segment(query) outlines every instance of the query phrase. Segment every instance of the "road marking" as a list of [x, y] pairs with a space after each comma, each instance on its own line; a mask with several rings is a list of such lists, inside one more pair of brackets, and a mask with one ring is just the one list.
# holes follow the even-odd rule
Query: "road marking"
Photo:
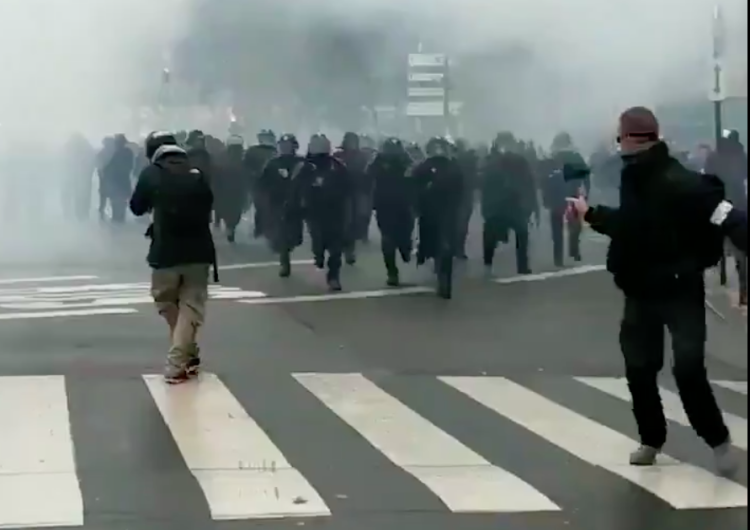
[[732, 391], [746, 395], [748, 394], [748, 381], [720, 381], [714, 380], [713, 383], [719, 386]]
[[255, 305], [283, 304], [313, 302], [375, 298], [379, 298], [417, 294], [433, 293], [435, 290], [427, 287], [407, 287], [405, 288], [400, 288], [366, 291], [358, 291], [309, 295], [305, 295], [286, 297], [272, 297], [238, 300], [239, 303]]
[[29, 311], [10, 313], [0, 313], [0, 321], [7, 320], [22, 320], [52, 318], [79, 317], [105, 315], [117, 315], [132, 314], [139, 313], [135, 308], [121, 308], [80, 309], [52, 311], [37, 311], [33, 312]]
[[28, 278], [0, 279], [0, 285], [9, 285], [27, 283], [46, 283], [72, 281], [92, 281], [98, 279], [98, 276], [82, 275], [77, 276], [60, 276], [52, 277]]
[[439, 379], [486, 407], [525, 428], [584, 461], [607, 470], [641, 487], [678, 509], [747, 507], [748, 501], [748, 490], [737, 483], [715, 475], [704, 469], [663, 456], [661, 465], [647, 468], [631, 466], [627, 463], [628, 454], [638, 446], [637, 442], [618, 432], [554, 402], [503, 377], [440, 377]]
[[[594, 377], [578, 377], [578, 381], [597, 390], [626, 402], [631, 403], [631, 397], [626, 380], [622, 378]], [[679, 394], [660, 387], [661, 398], [666, 418], [684, 426], [690, 427], [690, 422], [683, 408]], [[746, 419], [729, 413], [724, 413], [724, 419], [731, 436], [734, 445], [744, 450], [748, 450], [748, 423]]]
[[213, 520], [229, 520], [292, 517], [327, 516], [332, 514], [324, 501], [298, 470], [294, 469], [265, 432], [248, 414], [216, 375], [204, 373], [199, 379], [180, 385], [168, 385], [158, 376], [144, 376], [145, 382], [187, 465], [197, 480], [206, 498]]
[[[149, 283], [125, 283], [121, 284], [99, 284], [11, 289], [0, 289], [0, 308], [20, 311], [47, 310], [97, 309], [104, 307], [148, 304], [153, 303]], [[267, 297], [266, 293], [255, 291], [249, 291], [234, 287], [226, 287], [219, 285], [209, 285], [209, 299], [214, 300], [232, 300]]]
[[509, 284], [527, 282], [541, 281], [549, 279], [580, 275], [589, 273], [605, 271], [606, 265], [586, 265], [565, 269], [541, 273], [524, 275], [519, 275], [505, 278], [501, 278], [493, 280], [497, 283], [502, 284]]
[[[259, 262], [243, 263], [223, 265], [218, 266], [220, 271], [236, 270], [261, 268], [278, 267], [280, 262], [276, 261], [273, 261], [271, 262]], [[291, 260], [291, 266], [300, 265], [307, 265], [314, 264], [314, 260], [310, 259], [304, 260]]]
[[0, 377], [0, 506], [0, 528], [15, 528], [53, 526], [57, 527], [84, 526], [83, 500], [76, 470], [64, 376], [25, 377]]
[[435, 494], [453, 512], [516, 512], [561, 510], [549, 498], [519, 478], [491, 463], [378, 387], [360, 374], [307, 374], [293, 374], [295, 379], [392, 462], [417, 479]]

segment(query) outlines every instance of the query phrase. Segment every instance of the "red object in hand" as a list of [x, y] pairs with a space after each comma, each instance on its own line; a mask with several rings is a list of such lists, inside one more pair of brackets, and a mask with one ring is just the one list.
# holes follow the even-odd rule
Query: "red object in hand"
[[577, 217], [577, 213], [575, 208], [572, 204], [568, 204], [564, 214], [565, 220], [569, 222], [574, 221], [575, 221]]

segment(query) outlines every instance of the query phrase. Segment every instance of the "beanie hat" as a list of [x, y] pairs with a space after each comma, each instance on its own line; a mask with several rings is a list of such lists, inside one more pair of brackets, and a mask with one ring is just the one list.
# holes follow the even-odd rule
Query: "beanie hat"
[[638, 106], [630, 108], [623, 112], [619, 119], [619, 133], [620, 139], [627, 138], [638, 143], [647, 143], [659, 141], [660, 135], [659, 124], [657, 118], [651, 110], [645, 107]]

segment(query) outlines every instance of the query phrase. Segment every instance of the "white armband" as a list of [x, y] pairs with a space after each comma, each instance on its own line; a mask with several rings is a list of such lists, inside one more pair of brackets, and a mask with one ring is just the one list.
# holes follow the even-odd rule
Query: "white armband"
[[723, 200], [725, 201], [721, 201], [710, 217], [710, 222], [717, 226], [721, 226], [726, 220], [729, 214], [733, 210], [733, 206], [730, 202]]

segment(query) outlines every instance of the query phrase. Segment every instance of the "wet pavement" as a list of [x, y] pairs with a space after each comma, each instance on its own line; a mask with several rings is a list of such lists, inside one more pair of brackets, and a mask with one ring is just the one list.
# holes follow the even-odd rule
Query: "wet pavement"
[[[673, 401], [674, 382], [665, 374], [663, 388], [671, 435], [663, 468], [636, 471], [624, 463], [637, 435], [623, 388], [617, 333], [621, 300], [606, 274], [592, 269], [603, 260], [604, 244], [593, 238], [585, 242], [586, 262], [562, 275], [552, 267], [541, 233], [533, 243], [534, 273], [554, 273], [514, 279], [511, 255], [499, 254], [495, 280], [484, 277], [476, 244], [471, 247], [472, 262], [460, 267], [455, 298], [448, 303], [433, 296], [429, 271], [404, 266], [404, 290], [386, 289], [375, 241], [343, 275], [344, 293], [332, 297], [304, 251], [289, 281], [280, 279], [264, 246], [253, 243], [231, 249], [222, 244], [220, 286], [214, 286], [202, 343], [206, 371], [199, 381], [167, 388], [157, 377], [166, 343], [165, 330], [148, 301], [143, 242], [134, 231], [111, 240], [101, 237], [88, 256], [58, 252], [53, 260], [27, 257], [0, 266], [0, 527], [76, 526], [89, 530], [209, 530], [311, 528], [326, 530], [570, 530], [737, 530], [747, 527], [747, 328], [710, 315], [709, 368], [742, 460], [742, 471], [730, 481], [713, 475], [709, 454], [685, 424], [684, 412]], [[103, 309], [129, 310], [118, 314], [62, 314]], [[47, 312], [59, 316], [25, 317], [17, 315]]]

